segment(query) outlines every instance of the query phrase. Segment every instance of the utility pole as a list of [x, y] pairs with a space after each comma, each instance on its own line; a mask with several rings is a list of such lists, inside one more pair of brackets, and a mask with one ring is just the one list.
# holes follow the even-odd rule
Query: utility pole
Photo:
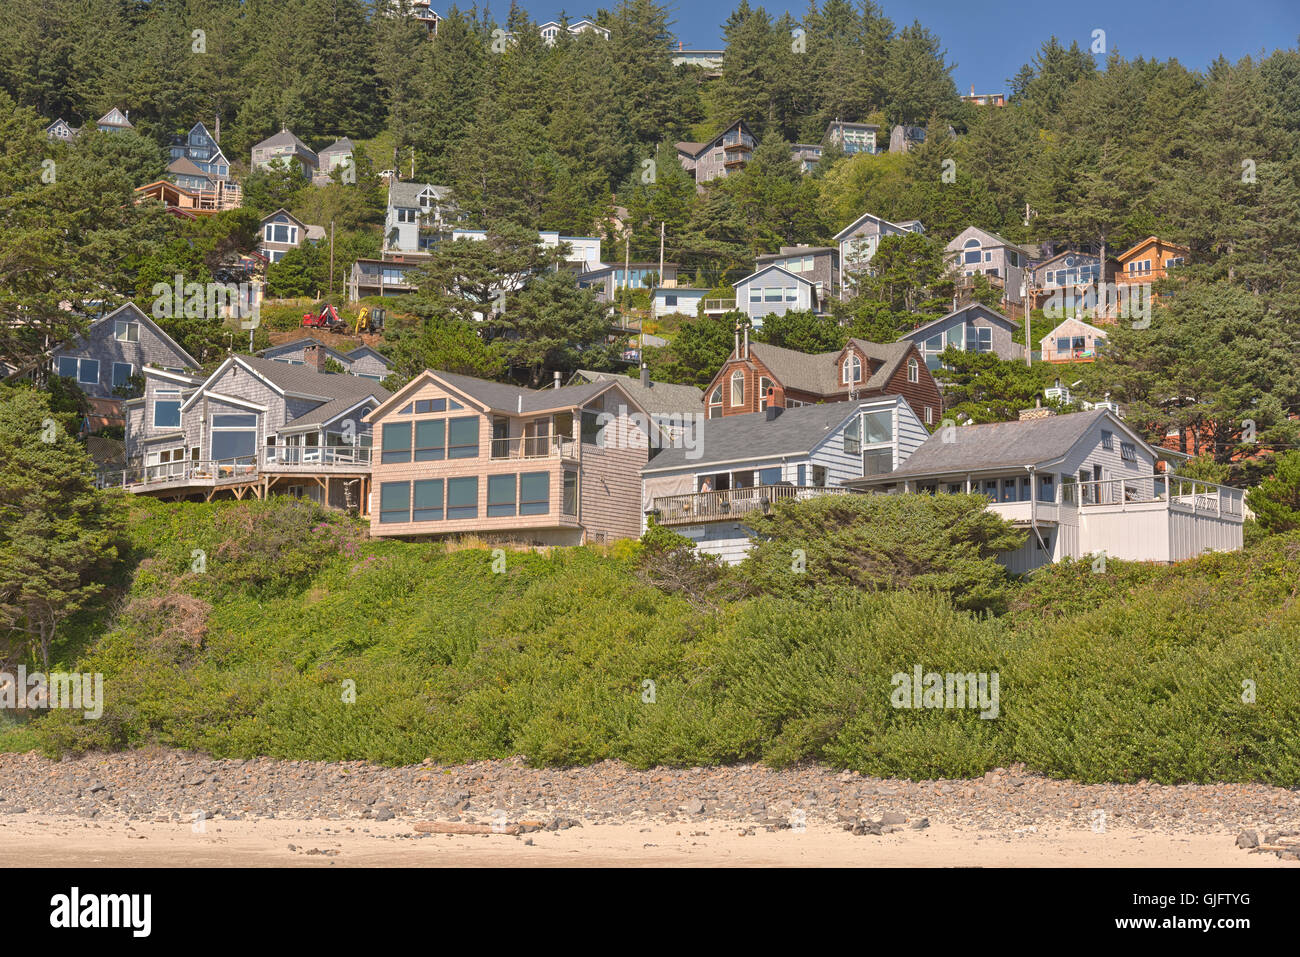
[[1026, 366], [1031, 368], [1032, 358], [1032, 310], [1034, 301], [1032, 292], [1033, 288], [1032, 270], [1027, 265], [1025, 272], [1026, 277], [1024, 289], [1025, 329], [1025, 336]]
[[[661, 288], [665, 285], [664, 274], [664, 251], [666, 223], [661, 221], [659, 260], [659, 271], [658, 283]], [[644, 321], [641, 325], [639, 341], [639, 361], [644, 362]], [[652, 313], [653, 311], [653, 299], [652, 301]]]
[[623, 281], [624, 297], [623, 295], [622, 314], [623, 328], [626, 329], [627, 325], [627, 307], [628, 293], [627, 291], [630, 286], [630, 234], [631, 232], [630, 227], [625, 234], [625, 269]]
[[331, 217], [330, 226], [330, 278], [329, 282], [330, 296], [333, 297], [334, 271], [334, 221]]

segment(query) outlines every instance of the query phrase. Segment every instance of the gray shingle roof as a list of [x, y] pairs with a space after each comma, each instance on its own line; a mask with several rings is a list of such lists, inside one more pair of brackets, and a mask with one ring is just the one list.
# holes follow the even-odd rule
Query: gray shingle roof
[[427, 183], [403, 182], [391, 182], [388, 197], [390, 206], [415, 207], [419, 205], [418, 196], [426, 189], [432, 190], [436, 199], [444, 202], [450, 195], [450, 188]]
[[980, 303], [970, 303], [940, 318], [923, 324], [900, 336], [900, 340], [918, 341], [925, 338], [923, 334], [932, 327], [939, 326], [947, 322], [962, 313], [973, 311], [979, 314], [993, 322], [1001, 324], [1009, 330], [1015, 330], [1019, 328], [1015, 322], [995, 310]]
[[282, 128], [280, 131], [258, 143], [253, 148], [254, 150], [268, 148], [286, 146], [292, 146], [313, 156], [317, 155], [302, 140], [286, 128]]
[[[847, 387], [841, 383], [835, 360], [843, 350], [817, 354], [808, 354], [785, 348], [761, 343], [751, 343], [750, 352], [772, 371], [784, 387], [826, 396], [847, 392]], [[869, 358], [882, 363], [861, 387], [865, 391], [884, 388], [912, 347], [911, 342], [880, 344], [858, 339], [850, 339], [852, 343]]]
[[180, 157], [170, 163], [167, 168], [168, 173], [196, 176], [209, 176], [192, 161], [185, 157]]
[[[665, 469], [707, 466], [714, 463], [804, 454], [810, 451], [830, 432], [860, 407], [860, 403], [835, 402], [787, 409], [770, 422], [764, 411], [702, 420], [695, 435], [697, 445], [694, 451], [681, 447], [665, 448], [640, 470], [643, 474]], [[687, 458], [698, 451], [703, 453], [700, 458]]]
[[1109, 414], [1104, 409], [1028, 420], [956, 427], [954, 441], [944, 441], [944, 429], [937, 430], [914, 452], [903, 466], [886, 476], [879, 476], [880, 481], [893, 481], [899, 478], [969, 472], [1050, 463], [1063, 457], [1095, 423]]
[[239, 360], [282, 390], [295, 393], [323, 397], [327, 401], [287, 424], [289, 428], [323, 423], [370, 395], [381, 403], [391, 394], [373, 381], [350, 375], [321, 373], [304, 366], [296, 366], [257, 357], [239, 356]]
[[295, 350], [299, 347], [305, 348], [314, 345], [321, 347], [329, 354], [346, 367], [352, 355], [342, 353], [310, 337], [302, 337], [302, 338], [260, 350], [257, 355], [264, 358]]
[[659, 382], [652, 382], [649, 388], [642, 388], [639, 378], [604, 371], [579, 370], [574, 374], [590, 382], [605, 380], [617, 381], [650, 414], [700, 413], [703, 407], [703, 391], [696, 386]]
[[478, 400], [493, 410], [516, 415], [521, 409], [524, 413], [581, 405], [610, 386], [606, 381], [547, 389], [536, 390], [452, 373], [435, 372], [438, 377], [464, 394]]

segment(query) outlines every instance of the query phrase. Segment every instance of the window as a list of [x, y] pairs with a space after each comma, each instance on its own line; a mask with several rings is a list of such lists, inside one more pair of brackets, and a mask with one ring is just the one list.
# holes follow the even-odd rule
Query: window
[[785, 302], [796, 302], [798, 297], [798, 287], [785, 287], [784, 291], [785, 295]]
[[732, 407], [738, 407], [744, 405], [744, 374], [742, 370], [737, 370], [731, 375], [730, 403]]
[[130, 342], [139, 342], [140, 332], [140, 324], [137, 322], [119, 321], [115, 321], [115, 338], [117, 341]]
[[380, 523], [402, 523], [410, 520], [410, 483], [406, 482], [382, 483], [380, 490]]
[[812, 479], [814, 487], [825, 487], [826, 483], [826, 466], [813, 465], [812, 470]]
[[411, 438], [412, 434], [411, 423], [384, 423], [382, 430], [382, 442], [381, 463], [386, 464], [411, 461]]
[[122, 363], [114, 362], [112, 368], [112, 384], [114, 388], [124, 388], [129, 385], [129, 381], [133, 373], [133, 365], [130, 363]]
[[978, 327], [968, 323], [966, 327], [966, 351], [979, 352], [988, 352], [992, 350], [992, 327]]
[[1121, 442], [1121, 457], [1123, 461], [1137, 462], [1136, 448], [1135, 444], [1130, 442]]
[[861, 360], [855, 353], [851, 353], [842, 365], [842, 383], [846, 385], [856, 383], [861, 381]]
[[925, 408], [925, 422], [927, 426], [932, 425], [934, 420], [934, 412], [933, 407], [927, 406]]
[[59, 357], [57, 360], [57, 374], [63, 377], [76, 378], [78, 367], [78, 360], [74, 357]]
[[915, 358], [910, 358], [908, 362], [908, 383], [919, 383], [919, 364]]
[[1052, 271], [1047, 271], [1044, 284], [1047, 286], [1055, 285], [1054, 279], [1055, 273]]
[[417, 210], [413, 208], [397, 208], [397, 222], [403, 224], [413, 224], [417, 222]]
[[804, 463], [797, 466], [797, 478], [796, 482], [797, 486], [802, 487], [806, 485], [807, 471], [807, 467]]
[[578, 508], [578, 492], [577, 473], [565, 470], [563, 480], [562, 510], [565, 515], [576, 516]]
[[887, 474], [893, 470], [893, 451], [891, 447], [881, 449], [869, 450], [863, 453], [863, 472], [864, 476]]
[[666, 307], [676, 307], [678, 303], [678, 297], [674, 294], [665, 294], [664, 303]]
[[993, 258], [993, 255], [991, 251], [984, 251], [984, 262], [991, 262]]
[[446, 455], [445, 440], [446, 420], [438, 419], [415, 422], [414, 461], [434, 461], [444, 459]]
[[1055, 490], [1054, 475], [1050, 474], [1046, 474], [1038, 476], [1038, 500], [1044, 502], [1055, 502]]
[[1015, 502], [1017, 499], [1017, 478], [1002, 479], [1002, 487], [1001, 502]]
[[597, 444], [601, 432], [598, 412], [582, 410], [580, 426], [581, 432], [581, 443], [592, 445]]
[[980, 243], [978, 239], [969, 239], [964, 244], [964, 251], [963, 262], [966, 264], [979, 263], [981, 259]]
[[758, 469], [758, 485], [772, 486], [780, 484], [782, 477], [782, 471], [780, 466]]
[[214, 414], [212, 420], [213, 429], [226, 428], [256, 428], [256, 414]]
[[1114, 448], [1113, 433], [1104, 429], [1101, 433], [1101, 444], [1103, 449], [1113, 451]]
[[864, 414], [861, 420], [863, 425], [862, 438], [865, 445], [893, 442], [893, 413], [890, 409], [885, 411], [869, 412]]
[[266, 225], [264, 233], [265, 241], [291, 245], [297, 245], [297, 227], [289, 224], [272, 223]]
[[760, 303], [762, 300], [763, 291], [760, 287], [751, 286], [750, 289], [749, 301], [752, 303]]
[[487, 517], [512, 517], [516, 515], [517, 504], [516, 500], [517, 480], [514, 474], [506, 475], [492, 475], [487, 478]]
[[861, 416], [855, 416], [845, 429], [843, 441], [843, 449], [846, 454], [857, 455], [861, 450], [861, 433], [862, 425]]
[[464, 519], [477, 517], [478, 511], [477, 505], [478, 499], [478, 479], [475, 475], [471, 477], [451, 478], [447, 480], [447, 503], [446, 514], [448, 520]]
[[479, 420], [477, 416], [454, 418], [448, 420], [447, 445], [447, 458], [466, 458], [477, 457], [479, 452], [479, 440], [478, 436]]
[[709, 400], [708, 418], [720, 417], [722, 413], [722, 403], [723, 399], [722, 392], [722, 386], [718, 385], [710, 395]]
[[[160, 389], [154, 401], [153, 418], [153, 428], [179, 428], [181, 423], [181, 403], [178, 390], [161, 391]], [[162, 398], [165, 394], [169, 398]]]
[[766, 377], [760, 377], [760, 390], [759, 394], [760, 404], [760, 410], [766, 410], [768, 406], [769, 392], [772, 388], [772, 381]]
[[[434, 399], [416, 400], [413, 404], [414, 414], [425, 414], [442, 412], [446, 411], [446, 399], [440, 398]], [[408, 414], [411, 407], [410, 405], [403, 410], [403, 414]]]
[[535, 473], [524, 473], [519, 476], [519, 515], [543, 515], [549, 513], [549, 482], [550, 474], [545, 471]]
[[992, 501], [998, 501], [998, 481], [994, 479], [983, 481], [982, 493]]
[[213, 415], [211, 421], [211, 459], [218, 461], [241, 459], [251, 460], [256, 456], [257, 415], [249, 413], [219, 413]]
[[92, 384], [97, 385], [99, 381], [99, 360], [83, 358], [78, 361], [77, 381], [81, 384]]
[[764, 302], [778, 302], [782, 301], [782, 293], [783, 291], [781, 287], [767, 287], [764, 291]]

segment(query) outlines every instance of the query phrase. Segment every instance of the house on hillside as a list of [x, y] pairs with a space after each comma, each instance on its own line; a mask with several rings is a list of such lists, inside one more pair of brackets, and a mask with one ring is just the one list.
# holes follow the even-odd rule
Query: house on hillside
[[593, 290], [599, 302], [614, 302], [618, 290], [628, 288], [635, 290], [649, 290], [664, 286], [675, 287], [678, 265], [674, 263], [664, 263], [661, 276], [659, 262], [633, 262], [627, 263], [616, 263], [580, 272], [574, 278], [578, 287]]
[[250, 164], [253, 170], [296, 165], [303, 176], [310, 179], [319, 167], [319, 157], [304, 142], [286, 128], [263, 140], [252, 147]]
[[450, 188], [431, 184], [393, 181], [389, 184], [387, 208], [384, 229], [384, 252], [429, 253], [451, 225]]
[[[1071, 249], [1059, 253], [1041, 261], [1032, 263], [1026, 277], [1032, 309], [1049, 307], [1051, 303], [1059, 304], [1060, 316], [1070, 316], [1086, 304], [1095, 304], [1095, 286], [1102, 281], [1100, 256]], [[1088, 302], [1089, 289], [1094, 298]]]
[[838, 246], [823, 247], [801, 244], [793, 246], [781, 246], [777, 253], [764, 254], [756, 257], [755, 271], [761, 270], [768, 266], [776, 266], [811, 282], [815, 287], [817, 303], [823, 306], [836, 292], [840, 286], [839, 264], [840, 250]]
[[371, 431], [364, 417], [390, 395], [374, 381], [351, 375], [326, 374], [311, 368], [250, 356], [232, 355], [205, 379], [149, 367], [145, 368], [145, 396], [126, 402], [126, 470], [100, 474], [99, 485], [165, 498], [210, 500], [218, 495], [263, 498], [273, 493], [312, 499], [329, 507], [366, 510], [369, 499]]
[[46, 135], [50, 138], [60, 140], [64, 142], [72, 142], [77, 136], [79, 129], [74, 127], [60, 116], [45, 128]]
[[950, 346], [964, 351], [985, 353], [992, 352], [1003, 360], [1024, 359], [1024, 347], [1014, 341], [1020, 325], [998, 312], [979, 303], [972, 303], [958, 309], [939, 319], [923, 324], [899, 337], [899, 341], [911, 341], [920, 349], [930, 370], [940, 368], [939, 355]]
[[703, 191], [703, 184], [709, 181], [739, 170], [747, 164], [758, 144], [755, 137], [743, 120], [737, 120], [709, 141], [702, 143], [683, 141], [676, 143], [677, 155], [684, 168], [694, 176], [699, 191]]
[[630, 397], [659, 423], [669, 429], [673, 438], [681, 436], [677, 423], [683, 423], [682, 428], [703, 416], [703, 391], [696, 386], [655, 381], [650, 379], [648, 370], [643, 363], [639, 378], [605, 371], [577, 370], [571, 377], [567, 385], [593, 384], [604, 381], [617, 382]]
[[1184, 457], [1152, 446], [1109, 409], [1058, 416], [1050, 409], [1029, 409], [1019, 421], [945, 428], [935, 433], [894, 473], [851, 480], [845, 484], [860, 491], [934, 494], [978, 492], [989, 497], [989, 509], [1028, 531], [1025, 545], [998, 558], [1014, 573], [1023, 573], [1061, 559], [1103, 554], [1115, 559], [1166, 562], [1194, 557], [1205, 551], [1239, 550], [1242, 546], [1243, 493], [1237, 489], [1183, 479], [1159, 470], [1159, 463]]
[[645, 411], [619, 382], [610, 379], [540, 391], [427, 369], [367, 417], [381, 439], [379, 458], [373, 463], [372, 536], [436, 536], [460, 534], [535, 544], [569, 545], [636, 537], [641, 533], [639, 469], [650, 458]]
[[351, 303], [370, 296], [399, 295], [415, 291], [417, 286], [407, 277], [407, 273], [423, 263], [416, 261], [395, 261], [387, 259], [356, 259], [353, 264], [347, 282], [348, 299]]
[[91, 323], [84, 336], [76, 341], [58, 346], [51, 353], [51, 367], [54, 374], [74, 380], [87, 396], [98, 400], [96, 414], [107, 418], [103, 425], [122, 425], [122, 394], [131, 388], [133, 378], [141, 375], [148, 364], [179, 373], [199, 369], [199, 363], [134, 303], [127, 303]]
[[836, 120], [829, 123], [825, 133], [825, 141], [833, 143], [843, 152], [848, 155], [862, 153], [873, 154], [877, 152], [877, 135], [880, 129], [877, 125], [865, 123], [853, 123]]
[[317, 154], [318, 166], [313, 172], [313, 184], [320, 186], [326, 185], [332, 181], [332, 173], [336, 170], [342, 170], [353, 167], [353, 178], [355, 182], [355, 170], [354, 145], [350, 139], [344, 137], [337, 140]]
[[323, 227], [305, 224], [286, 210], [282, 208], [262, 219], [260, 224], [261, 236], [256, 250], [271, 263], [279, 262], [287, 252], [300, 246], [307, 241], [318, 242], [326, 237]]
[[791, 151], [791, 158], [796, 164], [802, 174], [810, 174], [820, 161], [823, 154], [823, 146], [819, 144], [793, 144]]
[[856, 283], [854, 278], [857, 273], [867, 269], [883, 237], [891, 235], [900, 235], [909, 232], [923, 233], [924, 229], [919, 221], [911, 220], [898, 223], [887, 221], [871, 213], [865, 213], [835, 234], [834, 241], [838, 244], [841, 279], [839, 290], [840, 298], [848, 300], [855, 292]]
[[129, 121], [129, 111], [124, 112], [114, 107], [96, 121], [97, 129], [104, 132], [116, 132], [135, 129]]
[[[1154, 236], [1149, 236], [1119, 255], [1115, 283], [1121, 294], [1129, 293], [1129, 289], [1134, 286], [1154, 283], [1171, 277], [1179, 267], [1185, 264], [1190, 254], [1189, 247], [1167, 241]], [[1150, 298], [1151, 304], [1158, 304], [1162, 298], [1169, 299], [1169, 292], [1163, 298], [1152, 290]]]
[[1025, 269], [1028, 265], [1028, 254], [1024, 249], [987, 230], [972, 226], [959, 233], [945, 246], [945, 260], [956, 276], [958, 295], [973, 288], [974, 276], [980, 274], [985, 275], [993, 287], [1001, 291], [1004, 302], [1021, 303]]
[[230, 176], [230, 166], [216, 139], [202, 122], [197, 122], [186, 134], [173, 136], [169, 144], [169, 156], [171, 161], [185, 159], [198, 167], [201, 172], [215, 180], [228, 180]]
[[574, 36], [580, 36], [586, 33], [593, 33], [608, 41], [610, 37], [610, 31], [588, 19], [583, 18], [572, 22], [566, 26], [557, 21], [549, 21], [538, 26], [538, 30], [543, 40], [547, 46], [553, 46], [562, 31]]
[[821, 495], [847, 493], [842, 483], [851, 479], [892, 474], [929, 436], [904, 397], [893, 395], [864, 400], [832, 403], [784, 409], [774, 406], [762, 411], [705, 421], [696, 442], [703, 455], [692, 458], [687, 448], [666, 448], [641, 468], [643, 508], [647, 519], [692, 539], [699, 550], [735, 564], [749, 551], [752, 535], [744, 520], [754, 510], [767, 511], [781, 501], [804, 500]]
[[705, 405], [709, 418], [748, 414], [772, 407], [790, 408], [819, 403], [840, 402], [902, 394], [928, 427], [936, 424], [941, 417], [942, 401], [940, 391], [917, 348], [912, 342], [879, 344], [853, 338], [841, 350], [818, 354], [807, 354], [776, 346], [749, 342], [748, 328], [737, 332], [734, 351], [705, 389]]
[[809, 311], [823, 313], [827, 305], [820, 295], [821, 289], [812, 280], [790, 272], [781, 266], [767, 265], [734, 283], [737, 308], [749, 318], [755, 328], [761, 328], [765, 316], [783, 314], [790, 311]]
[[1105, 330], [1079, 319], [1071, 318], [1063, 321], [1042, 338], [1041, 345], [1042, 361], [1055, 363], [1074, 362], [1091, 362], [1095, 360], [1106, 337]]

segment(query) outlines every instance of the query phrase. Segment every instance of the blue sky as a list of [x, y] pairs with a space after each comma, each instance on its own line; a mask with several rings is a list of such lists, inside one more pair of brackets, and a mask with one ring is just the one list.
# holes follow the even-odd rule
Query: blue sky
[[[967, 92], [973, 83], [978, 92], [1006, 92], [1009, 78], [1032, 57], [1043, 41], [1054, 34], [1067, 42], [1075, 38], [1087, 49], [1094, 29], [1105, 29], [1108, 44], [1127, 57], [1174, 58], [1194, 69], [1205, 68], [1220, 52], [1232, 60], [1295, 45], [1300, 31], [1300, 0], [1086, 0], [1069, 4], [1051, 0], [876, 0], [886, 14], [900, 27], [916, 19], [939, 35], [956, 69], [952, 72], [960, 92]], [[723, 22], [740, 0], [667, 0], [675, 22], [674, 31], [687, 47], [720, 48]], [[554, 18], [565, 8], [573, 20], [609, 2], [567, 6], [559, 0], [523, 0], [523, 4], [539, 22]], [[777, 15], [788, 9], [797, 17], [807, 10], [806, 0], [777, 3], [749, 0]], [[508, 0], [498, 0], [504, 13]]]

